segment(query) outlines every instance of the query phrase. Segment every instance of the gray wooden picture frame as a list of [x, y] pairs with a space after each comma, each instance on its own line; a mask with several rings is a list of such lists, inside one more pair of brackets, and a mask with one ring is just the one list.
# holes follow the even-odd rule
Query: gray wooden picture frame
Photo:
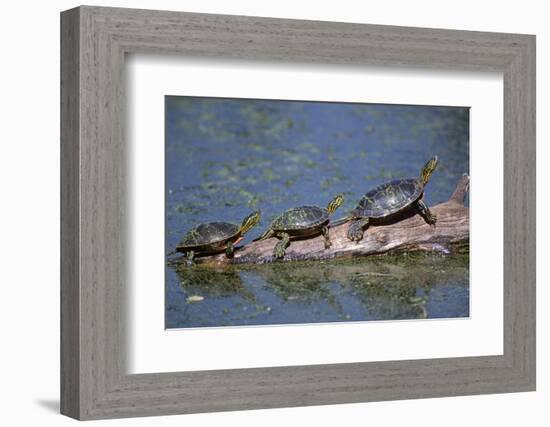
[[[525, 391], [535, 390], [535, 36], [525, 35], [262, 18], [81, 6], [61, 13], [61, 413], [79, 419], [95, 419], [221, 411]], [[504, 73], [504, 318], [503, 355], [416, 360], [128, 375], [125, 369], [126, 329], [125, 321], [126, 251], [126, 173], [124, 60], [127, 53], [173, 54], [196, 57], [239, 58], [326, 64], [411, 66], [455, 70], [490, 70]]]

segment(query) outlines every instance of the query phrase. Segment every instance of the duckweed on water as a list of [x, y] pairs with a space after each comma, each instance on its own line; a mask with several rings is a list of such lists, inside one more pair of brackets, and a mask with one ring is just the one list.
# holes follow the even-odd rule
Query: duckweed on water
[[[468, 299], [468, 286], [455, 286], [468, 279], [468, 256], [447, 257], [417, 254], [412, 256], [395, 256], [312, 262], [279, 263], [264, 265], [231, 266], [218, 270], [207, 267], [196, 266], [191, 268], [182, 266], [177, 269], [183, 295], [202, 293], [206, 298], [200, 305], [208, 304], [230, 325], [246, 324], [260, 322], [288, 323], [303, 311], [307, 311], [310, 321], [340, 321], [348, 319], [363, 320], [404, 319], [468, 316], [468, 310], [458, 311], [452, 316], [448, 313], [441, 313], [432, 303], [433, 297], [437, 301], [449, 291], [457, 297]], [[221, 319], [211, 319], [213, 325]], [[322, 309], [315, 314], [313, 307]], [[248, 307], [244, 316], [242, 307]], [[196, 310], [189, 306], [188, 310]], [[269, 312], [269, 318], [264, 317]]]
[[[222, 220], [237, 223], [254, 208], [262, 211], [262, 222], [244, 238], [246, 244], [284, 210], [297, 205], [324, 205], [337, 192], [347, 195], [342, 212], [350, 211], [366, 191], [388, 179], [416, 176], [425, 160], [437, 153], [441, 165], [427, 187], [425, 199], [429, 205], [448, 198], [462, 173], [469, 171], [468, 108], [295, 102], [176, 97], [168, 97], [166, 105], [166, 253], [173, 249], [185, 231], [202, 222]], [[166, 269], [166, 327], [299, 323], [437, 317], [461, 317], [469, 315], [468, 247], [457, 249], [461, 256], [417, 258], [415, 254], [355, 260], [234, 267], [222, 270], [205, 269], [199, 266]], [[200, 303], [189, 303], [186, 299], [195, 295], [205, 297]]]

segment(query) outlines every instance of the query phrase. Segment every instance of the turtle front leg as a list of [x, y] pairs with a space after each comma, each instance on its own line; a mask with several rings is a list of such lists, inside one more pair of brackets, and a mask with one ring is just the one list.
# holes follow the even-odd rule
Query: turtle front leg
[[230, 241], [229, 243], [228, 241], [225, 252], [227, 257], [229, 258], [233, 258], [234, 252], [234, 246], [233, 242]]
[[289, 246], [290, 242], [290, 235], [287, 233], [282, 233], [280, 234], [281, 240], [275, 245], [273, 253], [275, 257], [275, 258], [280, 259], [284, 257], [286, 248]]
[[194, 259], [195, 253], [193, 250], [189, 250], [186, 255], [187, 261], [186, 261], [188, 266], [192, 266], [194, 263]]
[[351, 223], [348, 229], [347, 236], [349, 240], [353, 241], [358, 242], [363, 239], [364, 230], [368, 227], [369, 222], [369, 218], [362, 218]]
[[324, 238], [324, 245], [325, 249], [328, 249], [332, 246], [329, 233], [329, 229], [328, 225], [324, 225], [321, 230], [321, 232]]
[[417, 207], [420, 213], [428, 224], [435, 226], [437, 220], [437, 216], [434, 214], [432, 214], [428, 207], [423, 201], [424, 200], [418, 200], [417, 203]]

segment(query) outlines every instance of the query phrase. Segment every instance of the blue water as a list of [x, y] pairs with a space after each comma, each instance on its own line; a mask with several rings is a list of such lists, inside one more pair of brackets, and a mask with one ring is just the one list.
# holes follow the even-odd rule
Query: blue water
[[[288, 208], [301, 205], [325, 205], [338, 193], [345, 193], [346, 203], [338, 210], [341, 215], [354, 207], [361, 196], [371, 188], [390, 179], [417, 176], [426, 161], [436, 153], [441, 161], [426, 189], [425, 199], [429, 206], [448, 199], [461, 175], [469, 172], [469, 113], [467, 108], [408, 106], [180, 97], [166, 97], [166, 251], [170, 253], [187, 230], [202, 222], [223, 221], [239, 223], [251, 210], [262, 210], [262, 222], [246, 236], [245, 243], [260, 234], [278, 214]], [[210, 326], [297, 323], [469, 316], [468, 254], [462, 256], [377, 259], [232, 267], [214, 271], [201, 267], [166, 267], [166, 328]]]

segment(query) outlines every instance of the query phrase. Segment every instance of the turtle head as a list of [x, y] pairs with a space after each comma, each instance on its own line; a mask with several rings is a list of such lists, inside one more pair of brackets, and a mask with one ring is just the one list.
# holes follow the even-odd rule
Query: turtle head
[[241, 234], [245, 234], [247, 232], [256, 225], [257, 225], [260, 220], [261, 215], [260, 211], [255, 211], [250, 214], [246, 217], [244, 219], [242, 222], [241, 226], [240, 231]]
[[344, 202], [344, 195], [342, 194], [338, 194], [337, 196], [328, 203], [327, 208], [329, 215], [333, 214]]
[[439, 157], [435, 156], [429, 160], [424, 166], [421, 172], [420, 179], [423, 185], [425, 186], [429, 180], [432, 174], [435, 170], [437, 166], [438, 162], [438, 158]]

